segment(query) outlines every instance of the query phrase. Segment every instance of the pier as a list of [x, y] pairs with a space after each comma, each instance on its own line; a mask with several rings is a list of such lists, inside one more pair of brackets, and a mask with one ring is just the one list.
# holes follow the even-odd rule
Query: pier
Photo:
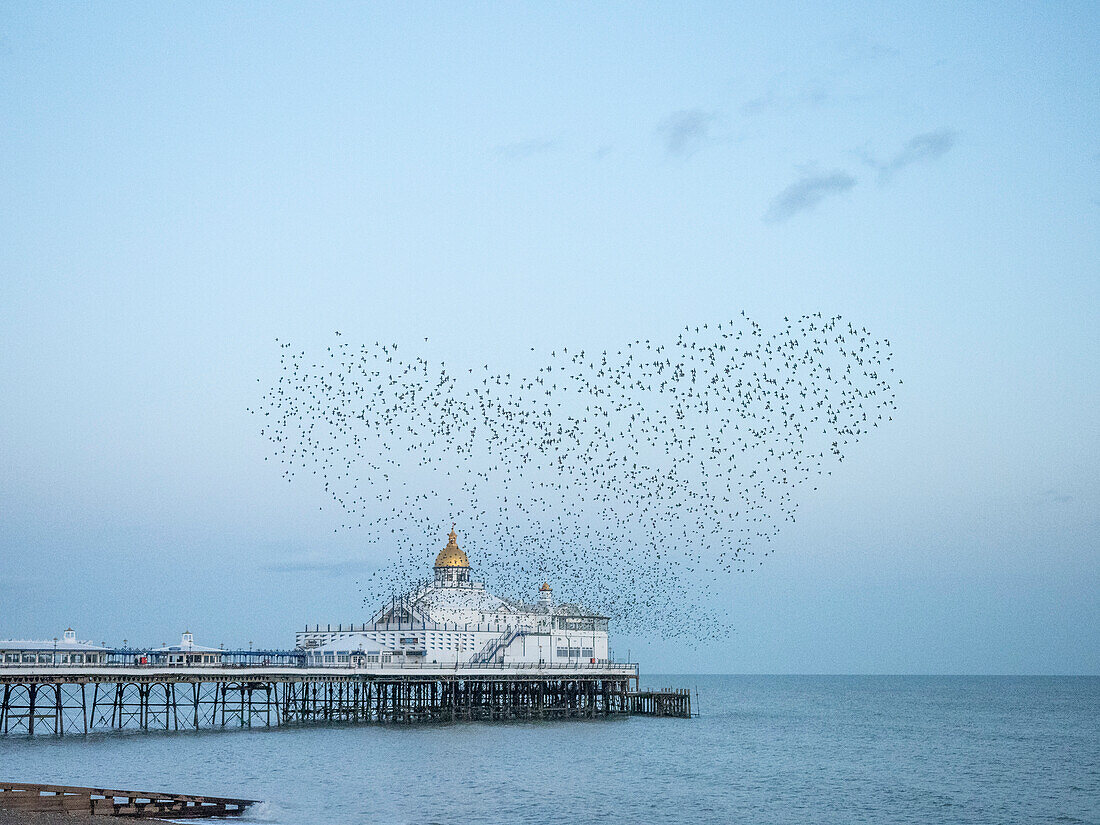
[[3, 667], [0, 671], [0, 735], [77, 734], [115, 730], [165, 731], [279, 726], [314, 723], [405, 723], [489, 720], [591, 718], [625, 715], [691, 717], [691, 699], [687, 691], [639, 692], [637, 664], [558, 665], [465, 663], [456, 665], [408, 664], [397, 666], [310, 667], [292, 664], [192, 666], [173, 667], [124, 665]]
[[662, 690], [648, 691], [635, 691], [627, 694], [628, 712], [633, 715], [643, 715], [647, 716], [688, 718], [692, 716], [690, 689], [679, 689], [667, 688]]

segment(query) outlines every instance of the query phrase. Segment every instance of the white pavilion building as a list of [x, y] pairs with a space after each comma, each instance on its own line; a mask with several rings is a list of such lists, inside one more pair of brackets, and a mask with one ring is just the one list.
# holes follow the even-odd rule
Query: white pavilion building
[[453, 528], [448, 543], [434, 560], [434, 580], [381, 606], [367, 625], [312, 625], [296, 635], [297, 648], [306, 650], [310, 665], [482, 663], [540, 663], [552, 666], [602, 664], [609, 660], [608, 619], [574, 604], [555, 605], [550, 585], [543, 582], [534, 605], [492, 595], [482, 583], [471, 580], [469, 560], [459, 546]]
[[181, 635], [181, 643], [174, 645], [167, 645], [151, 650], [152, 663], [173, 666], [217, 665], [223, 663], [224, 653], [222, 649], [203, 646], [195, 643], [193, 633], [185, 630]]
[[102, 664], [106, 662], [109, 651], [107, 647], [88, 641], [78, 640], [72, 627], [67, 627], [60, 639], [46, 640], [0, 640], [0, 665], [58, 664]]

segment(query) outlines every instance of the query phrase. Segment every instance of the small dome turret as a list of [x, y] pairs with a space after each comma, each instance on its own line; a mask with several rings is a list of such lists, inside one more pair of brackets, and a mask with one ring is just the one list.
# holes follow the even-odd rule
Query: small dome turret
[[448, 544], [438, 553], [434, 566], [436, 583], [445, 583], [456, 584], [469, 582], [469, 562], [467, 556], [459, 547], [457, 543], [457, 537], [453, 525], [448, 537]]
[[443, 550], [441, 550], [436, 559], [434, 566], [436, 568], [469, 568], [469, 562], [465, 553], [461, 550], [457, 544], [457, 537], [452, 524], [452, 529], [448, 536], [449, 541]]

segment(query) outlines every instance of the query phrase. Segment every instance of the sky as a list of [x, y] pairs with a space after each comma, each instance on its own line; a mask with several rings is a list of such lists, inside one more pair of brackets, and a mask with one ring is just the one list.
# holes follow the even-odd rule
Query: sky
[[[288, 647], [305, 623], [365, 621], [356, 579], [385, 564], [385, 548], [333, 527], [341, 518], [318, 487], [283, 480], [250, 408], [279, 373], [278, 339], [307, 350], [330, 346], [335, 329], [352, 341], [431, 342], [454, 363], [522, 365], [529, 348], [608, 347], [746, 313], [768, 330], [801, 313], [837, 314], [890, 340], [900, 384], [894, 420], [859, 443], [774, 541], [770, 559], [729, 583], [730, 638], [701, 647], [613, 633], [613, 648], [651, 672], [848, 673], [1100, 673], [1100, 142], [1100, 9], [1094, 4], [791, 4], [769, 3], [295, 4], [4, 3], [0, 13], [0, 637], [51, 638], [69, 625], [91, 640], [159, 644], [189, 628], [199, 643]], [[450, 525], [425, 538], [425, 573]]]

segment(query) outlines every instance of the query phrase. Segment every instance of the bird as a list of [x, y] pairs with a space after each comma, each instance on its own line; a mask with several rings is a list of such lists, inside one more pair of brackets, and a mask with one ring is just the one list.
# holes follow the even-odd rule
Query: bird
[[733, 320], [700, 319], [667, 336], [652, 331], [605, 350], [566, 340], [542, 355], [529, 346], [527, 364], [498, 370], [489, 363], [449, 366], [400, 343], [339, 342], [313, 353], [276, 338], [280, 373], [250, 409], [287, 483], [317, 485], [331, 503], [333, 532], [356, 531], [366, 544], [382, 548], [388, 561], [364, 575], [359, 587], [370, 606], [383, 594], [411, 588], [423, 575], [426, 539], [443, 525], [461, 522], [467, 551], [490, 587], [520, 602], [532, 583], [553, 577], [566, 597], [615, 620], [623, 632], [644, 632], [696, 645], [728, 633], [736, 576], [758, 569], [771, 554], [775, 537], [859, 441], [893, 418], [897, 403], [890, 342], [837, 315], [786, 316], [772, 333], [743, 311]]

